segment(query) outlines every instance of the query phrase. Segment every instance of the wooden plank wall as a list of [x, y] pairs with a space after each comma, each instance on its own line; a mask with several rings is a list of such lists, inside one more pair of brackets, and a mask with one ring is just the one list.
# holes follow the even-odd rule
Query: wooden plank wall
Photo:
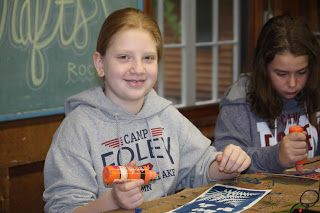
[[48, 149], [51, 143], [51, 139], [53, 134], [63, 118], [63, 115], [62, 115], [37, 118], [5, 122], [0, 123], [0, 212], [21, 212], [21, 210], [28, 209], [28, 212], [42, 212], [43, 210], [42, 194], [43, 190], [43, 176], [42, 172], [45, 158]]

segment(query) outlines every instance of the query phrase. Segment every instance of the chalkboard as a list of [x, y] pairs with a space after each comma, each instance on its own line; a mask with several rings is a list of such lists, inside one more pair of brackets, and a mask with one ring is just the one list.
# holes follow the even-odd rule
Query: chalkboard
[[74, 94], [100, 83], [92, 63], [92, 54], [95, 50], [97, 37], [101, 26], [106, 17], [113, 11], [125, 7], [136, 7], [142, 9], [144, 0], [28, 0], [17, 1], [7, 0], [0, 0], [0, 70], [1, 74], [0, 83], [0, 121], [12, 120], [63, 113], [63, 105], [66, 98]]

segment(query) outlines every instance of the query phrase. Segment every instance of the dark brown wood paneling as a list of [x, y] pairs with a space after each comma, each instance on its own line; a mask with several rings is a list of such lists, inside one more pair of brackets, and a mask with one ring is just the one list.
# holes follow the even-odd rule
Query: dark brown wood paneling
[[57, 128], [64, 116], [62, 115], [57, 115], [55, 116], [51, 116], [38, 118], [34, 118], [14, 121], [2, 122], [0, 124], [0, 148], [1, 152], [0, 159], [0, 167], [9, 167], [17, 165], [22, 165], [43, 160], [47, 152], [48, 148], [51, 143], [52, 138], [53, 134]]
[[52, 139], [52, 136], [64, 117], [63, 115], [58, 115], [52, 116], [4, 122], [0, 122], [0, 212], [23, 212], [24, 210], [28, 212], [43, 212], [43, 204], [42, 195], [44, 187], [43, 182], [43, 170], [44, 160]]
[[12, 167], [9, 169], [10, 185], [9, 193], [10, 207], [10, 212], [21, 212], [21, 210], [26, 210], [30, 213], [39, 213], [44, 212], [44, 203], [42, 197], [44, 189], [43, 171], [44, 161], [40, 161], [29, 164]]
[[210, 104], [195, 106], [185, 107], [178, 110], [185, 116], [196, 126], [200, 129], [203, 134], [212, 140], [214, 139], [214, 130], [216, 119], [218, 115], [219, 110], [219, 106], [220, 105], [218, 103]]

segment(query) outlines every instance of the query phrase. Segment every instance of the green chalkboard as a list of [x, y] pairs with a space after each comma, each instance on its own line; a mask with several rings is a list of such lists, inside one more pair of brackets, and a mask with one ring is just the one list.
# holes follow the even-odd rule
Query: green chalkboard
[[97, 37], [101, 26], [104, 20], [112, 11], [125, 7], [136, 7], [142, 9], [144, 0], [36, 0], [24, 0], [18, 1], [0, 0], [0, 70], [1, 74], [0, 83], [0, 121], [12, 120], [54, 114], [63, 113], [63, 105], [66, 98], [74, 94], [100, 83], [92, 63], [92, 54], [95, 50]]

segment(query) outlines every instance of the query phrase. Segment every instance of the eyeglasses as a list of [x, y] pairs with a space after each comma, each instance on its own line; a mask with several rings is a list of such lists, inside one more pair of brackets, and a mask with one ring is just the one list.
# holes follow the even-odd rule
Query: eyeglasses
[[[319, 201], [320, 195], [320, 180], [319, 182], [319, 186], [318, 190], [307, 190], [302, 193], [300, 197], [300, 202], [293, 205], [290, 210], [290, 213], [295, 212], [302, 212], [302, 209], [307, 210], [311, 207], [312, 207]], [[296, 211], [297, 210], [299, 211]]]

